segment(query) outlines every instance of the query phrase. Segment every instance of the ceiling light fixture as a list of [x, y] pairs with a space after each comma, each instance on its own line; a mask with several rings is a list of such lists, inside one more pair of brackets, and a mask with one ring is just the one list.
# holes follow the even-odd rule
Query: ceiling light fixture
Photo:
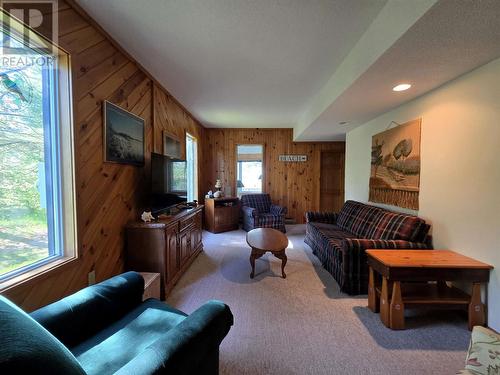
[[392, 89], [392, 90], [397, 92], [402, 91], [408, 90], [413, 85], [406, 83], [402, 83], [404, 84], [399, 84]]

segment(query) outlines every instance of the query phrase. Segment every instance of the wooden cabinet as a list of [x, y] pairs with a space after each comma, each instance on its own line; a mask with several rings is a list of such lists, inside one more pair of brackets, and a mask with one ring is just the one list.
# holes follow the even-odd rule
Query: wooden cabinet
[[207, 230], [211, 232], [216, 233], [237, 229], [239, 226], [239, 199], [228, 197], [224, 198], [205, 199], [205, 221]]
[[178, 245], [179, 241], [178, 234], [178, 226], [174, 224], [166, 227], [166, 234], [165, 232], [166, 244], [165, 254], [166, 260], [166, 265], [165, 284], [170, 284], [173, 280], [175, 276], [179, 272], [181, 263], [179, 257]]
[[126, 260], [126, 269], [144, 272], [156, 272], [160, 274], [161, 282], [161, 299], [165, 298], [179, 279], [195, 258], [202, 250], [202, 206], [200, 205], [195, 208], [187, 210], [183, 210], [177, 214], [153, 223], [132, 222], [127, 225]]

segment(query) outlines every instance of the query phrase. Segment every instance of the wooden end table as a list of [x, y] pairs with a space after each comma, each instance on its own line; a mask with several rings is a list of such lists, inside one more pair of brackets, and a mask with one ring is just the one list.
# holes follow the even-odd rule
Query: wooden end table
[[250, 257], [250, 262], [252, 269], [250, 276], [253, 280], [255, 273], [255, 260], [263, 256], [268, 251], [272, 253], [276, 257], [282, 261], [281, 269], [283, 278], [287, 278], [284, 269], [287, 262], [287, 257], [285, 251], [288, 244], [288, 240], [285, 234], [277, 230], [270, 228], [257, 228], [259, 229], [254, 229], [248, 232], [246, 238], [248, 244], [252, 249]]
[[[404, 329], [404, 305], [416, 306], [421, 305], [435, 305], [468, 308], [468, 324], [470, 331], [474, 325], [484, 325], [486, 320], [485, 315], [485, 307], [481, 300], [481, 283], [487, 283], [492, 266], [449, 250], [399, 250], [373, 249], [367, 251], [369, 269], [368, 306], [373, 312], [380, 312], [381, 321], [388, 327], [392, 329]], [[472, 283], [472, 292], [471, 296], [457, 288], [448, 286], [445, 281], [466, 281]], [[428, 281], [438, 281], [432, 284]], [[378, 280], [381, 276], [381, 285]]]
[[144, 279], [145, 283], [144, 289], [143, 300], [150, 298], [155, 298], [161, 300], [160, 291], [160, 285], [161, 281], [160, 277], [160, 273], [144, 272], [140, 272]]

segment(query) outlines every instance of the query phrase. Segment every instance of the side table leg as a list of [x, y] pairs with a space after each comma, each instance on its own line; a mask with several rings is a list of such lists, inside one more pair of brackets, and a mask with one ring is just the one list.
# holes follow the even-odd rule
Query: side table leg
[[485, 307], [481, 300], [481, 292], [480, 283], [473, 283], [472, 290], [471, 300], [468, 309], [468, 327], [470, 331], [476, 325], [484, 326], [485, 322]]
[[404, 304], [402, 299], [401, 290], [401, 285], [400, 281], [394, 281], [392, 297], [390, 307], [390, 329], [404, 329], [405, 324], [404, 319]]
[[380, 318], [382, 322], [386, 327], [390, 327], [390, 313], [389, 309], [388, 292], [388, 282], [387, 278], [383, 277], [382, 278], [382, 289], [380, 299]]
[[378, 313], [380, 308], [379, 304], [379, 300], [377, 298], [375, 287], [375, 276], [374, 272], [376, 272], [371, 268], [373, 267], [369, 267], [369, 275], [368, 296], [368, 308], [373, 312]]

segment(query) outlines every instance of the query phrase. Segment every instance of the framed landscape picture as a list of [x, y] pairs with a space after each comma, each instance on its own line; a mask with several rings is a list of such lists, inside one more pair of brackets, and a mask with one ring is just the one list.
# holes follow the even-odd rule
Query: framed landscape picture
[[163, 133], [163, 154], [172, 158], [181, 159], [182, 157], [182, 146], [180, 140], [176, 137], [172, 135], [164, 130]]
[[372, 137], [371, 158], [371, 173], [369, 185], [369, 201], [373, 202], [382, 203], [415, 210], [419, 209], [420, 158], [421, 122], [421, 118], [400, 125], [396, 127], [377, 134]]
[[144, 141], [145, 124], [143, 119], [105, 100], [103, 105], [104, 121], [104, 161], [117, 163], [130, 164], [140, 166], [144, 165], [144, 153], [145, 148]]

